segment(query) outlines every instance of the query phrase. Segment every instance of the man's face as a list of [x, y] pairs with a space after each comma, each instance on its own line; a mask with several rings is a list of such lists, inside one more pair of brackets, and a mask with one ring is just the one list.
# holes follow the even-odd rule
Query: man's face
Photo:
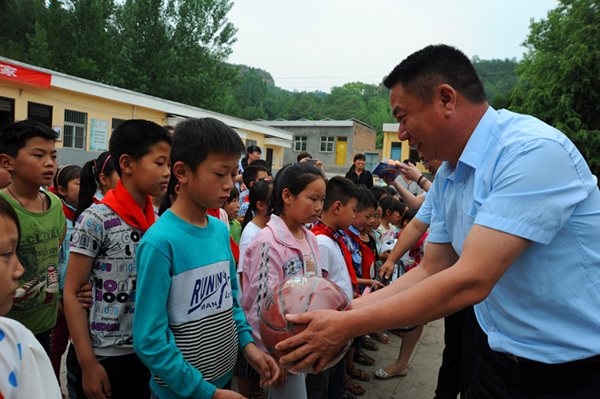
[[393, 115], [400, 124], [398, 134], [399, 140], [408, 140], [410, 145], [416, 146], [418, 151], [423, 154], [425, 158], [430, 160], [437, 159], [440, 150], [444, 144], [444, 132], [441, 125], [443, 115], [441, 106], [436, 106], [437, 102], [435, 96], [430, 102], [425, 102], [415, 95], [407, 92], [400, 82], [392, 88], [390, 95], [390, 102]]

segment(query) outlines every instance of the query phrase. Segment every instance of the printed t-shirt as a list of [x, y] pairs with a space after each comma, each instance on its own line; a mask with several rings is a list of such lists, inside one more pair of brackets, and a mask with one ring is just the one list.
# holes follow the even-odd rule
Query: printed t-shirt
[[316, 259], [306, 238], [306, 236], [302, 236], [304, 237], [300, 240], [296, 239], [296, 241], [303, 254], [303, 261], [305, 266], [305, 270], [307, 273], [314, 272], [316, 273], [317, 268], [316, 267]]

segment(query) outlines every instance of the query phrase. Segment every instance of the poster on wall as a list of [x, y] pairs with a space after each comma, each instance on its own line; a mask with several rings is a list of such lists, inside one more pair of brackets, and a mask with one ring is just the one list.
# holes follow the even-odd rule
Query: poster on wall
[[58, 125], [54, 125], [53, 128], [54, 131], [58, 133], [58, 138], [55, 140], [58, 142], [62, 142], [63, 138], [62, 133], [62, 126]]
[[101, 151], [107, 151], [108, 147], [109, 122], [107, 121], [96, 119], [91, 119], [90, 144], [90, 150]]

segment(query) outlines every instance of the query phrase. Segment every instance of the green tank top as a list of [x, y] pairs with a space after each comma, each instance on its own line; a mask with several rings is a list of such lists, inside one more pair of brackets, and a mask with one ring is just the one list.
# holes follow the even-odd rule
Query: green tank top
[[18, 281], [20, 286], [17, 292], [12, 309], [6, 316], [16, 320], [23, 324], [36, 335], [53, 328], [56, 322], [58, 303], [58, 263], [59, 245], [65, 226], [65, 220], [60, 199], [52, 193], [44, 192], [50, 199], [50, 208], [44, 212], [40, 213], [31, 212], [23, 207], [9, 195], [0, 191], [1, 195], [12, 205], [18, 216], [20, 224], [21, 237], [17, 254], [20, 261], [24, 268], [24, 273]]

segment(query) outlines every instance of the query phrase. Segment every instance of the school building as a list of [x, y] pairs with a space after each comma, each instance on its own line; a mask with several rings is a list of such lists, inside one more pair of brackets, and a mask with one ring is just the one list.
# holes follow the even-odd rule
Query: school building
[[342, 120], [336, 120], [326, 119], [315, 121], [304, 119], [293, 121], [278, 119], [273, 121], [257, 120], [255, 122], [262, 125], [286, 130], [293, 133], [293, 143], [290, 148], [284, 149], [284, 163], [296, 162], [298, 154], [302, 152], [309, 152], [314, 159], [318, 159], [323, 162], [323, 168], [329, 172], [344, 173], [350, 168], [355, 154], [362, 153], [366, 155], [366, 169], [370, 170], [378, 161], [380, 156], [380, 150], [376, 150], [376, 131], [371, 126], [356, 119]]
[[100, 152], [108, 150], [108, 144], [111, 133], [123, 120], [134, 119], [146, 119], [161, 125], [174, 125], [188, 118], [211, 117], [220, 120], [234, 129], [247, 145], [258, 145], [262, 150], [262, 156], [275, 172], [284, 165], [284, 150], [291, 148], [293, 137], [292, 133], [270, 126], [256, 123], [195, 107], [80, 78], [26, 64], [18, 61], [0, 57], [0, 129], [7, 124], [18, 120], [31, 119], [43, 123], [58, 132], [60, 136], [56, 144], [59, 158], [59, 165], [72, 164], [82, 165], [86, 161], [97, 157]]

